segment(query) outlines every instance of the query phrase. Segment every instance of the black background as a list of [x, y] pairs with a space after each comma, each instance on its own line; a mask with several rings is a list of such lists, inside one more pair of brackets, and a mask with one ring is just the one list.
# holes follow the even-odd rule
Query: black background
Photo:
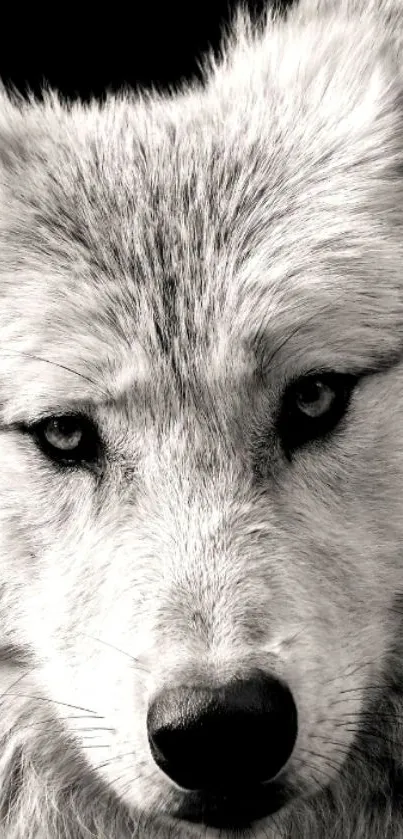
[[[7, 87], [14, 87], [24, 94], [29, 88], [37, 95], [46, 84], [70, 98], [102, 97], [106, 90], [117, 90], [123, 85], [146, 87], [154, 86], [161, 90], [180, 84], [181, 80], [200, 76], [198, 65], [204, 52], [211, 46], [216, 51], [220, 43], [220, 33], [234, 12], [235, 2], [215, 0], [211, 4], [202, 0], [145, 2], [137, 2], [119, 5], [110, 0], [103, 5], [89, 5], [84, 1], [80, 7], [54, 2], [50, 5], [33, 4], [9, 7], [0, 27], [0, 78]], [[246, 0], [244, 4], [255, 18], [261, 14], [265, 5], [264, 0]], [[282, 9], [286, 7], [292, 0], [268, 0]]]

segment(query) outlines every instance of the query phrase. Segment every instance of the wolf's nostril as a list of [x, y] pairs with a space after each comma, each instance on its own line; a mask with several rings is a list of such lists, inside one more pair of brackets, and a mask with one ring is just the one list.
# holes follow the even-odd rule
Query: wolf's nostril
[[273, 677], [259, 671], [244, 679], [236, 679], [220, 687], [186, 686], [164, 691], [158, 695], [149, 708], [147, 720], [149, 743], [154, 759], [160, 768], [178, 785], [189, 790], [226, 790], [258, 784], [273, 779], [291, 756], [297, 736], [297, 710], [289, 688]]

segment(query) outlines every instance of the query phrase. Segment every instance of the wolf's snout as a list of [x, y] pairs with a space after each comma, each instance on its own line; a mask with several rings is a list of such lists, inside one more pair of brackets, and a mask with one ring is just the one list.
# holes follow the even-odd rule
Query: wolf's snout
[[245, 679], [236, 679], [222, 686], [183, 686], [162, 691], [150, 705], [147, 720], [149, 743], [154, 759], [160, 768], [177, 784], [187, 790], [231, 791], [235, 788], [259, 784], [274, 778], [285, 764], [293, 751], [297, 734], [297, 711], [293, 697], [287, 686], [275, 678], [259, 672]]

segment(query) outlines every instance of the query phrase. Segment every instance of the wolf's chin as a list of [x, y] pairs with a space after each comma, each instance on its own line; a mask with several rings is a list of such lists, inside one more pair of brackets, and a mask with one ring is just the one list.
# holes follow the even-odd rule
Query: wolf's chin
[[282, 782], [271, 782], [271, 783], [247, 790], [241, 790], [227, 794], [212, 794], [197, 792], [188, 794], [183, 802], [173, 814], [177, 819], [221, 830], [238, 830], [252, 828], [255, 823], [268, 818], [283, 809], [286, 804], [290, 803], [295, 795], [289, 786]]

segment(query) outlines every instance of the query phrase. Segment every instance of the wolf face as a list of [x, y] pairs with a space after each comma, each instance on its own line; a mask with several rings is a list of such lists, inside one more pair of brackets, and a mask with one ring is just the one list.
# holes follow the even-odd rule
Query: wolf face
[[[0, 620], [3, 667], [3, 815], [7, 837], [62, 835], [56, 811], [64, 801], [63, 834], [76, 837], [89, 821], [90, 803], [68, 810], [78, 787], [113, 797], [121, 832], [107, 833], [100, 802], [96, 836], [128, 837], [130, 819], [141, 836], [268, 836], [370, 836], [365, 807], [373, 807], [371, 839], [397, 822], [390, 790], [399, 771], [399, 594], [402, 586], [403, 394], [403, 236], [402, 126], [399, 51], [393, 7], [321, 9], [306, 4], [282, 21], [271, 18], [255, 36], [242, 18], [219, 66], [210, 68], [205, 86], [171, 97], [111, 98], [104, 104], [64, 106], [52, 95], [42, 103], [20, 104], [3, 97], [1, 134], [0, 295]], [[18, 763], [19, 775], [10, 789], [10, 766]]]

